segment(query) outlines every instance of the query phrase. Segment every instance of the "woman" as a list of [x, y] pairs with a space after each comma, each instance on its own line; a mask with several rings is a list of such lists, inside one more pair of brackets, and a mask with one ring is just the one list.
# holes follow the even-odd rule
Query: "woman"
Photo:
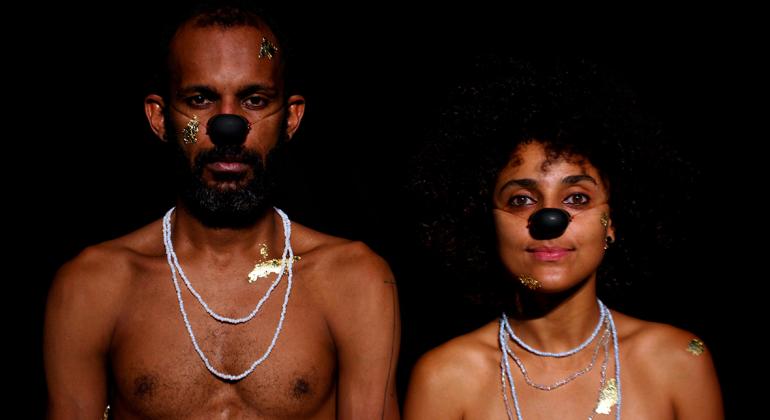
[[[596, 294], [599, 279], [611, 285], [644, 275], [627, 243], [651, 239], [647, 255], [660, 248], [661, 218], [674, 216], [663, 187], [676, 187], [678, 159], [649, 138], [657, 130], [639, 118], [629, 93], [585, 63], [534, 66], [506, 60], [485, 60], [451, 98], [451, 104], [442, 114], [441, 130], [425, 150], [416, 186], [429, 198], [439, 217], [426, 224], [428, 244], [448, 255], [455, 271], [471, 276], [483, 274], [486, 306], [497, 308], [498, 318], [425, 354], [414, 368], [405, 404], [404, 419], [554, 419], [587, 418], [680, 419], [721, 419], [723, 415], [719, 388], [711, 358], [703, 343], [689, 332], [667, 325], [643, 321], [608, 309]], [[645, 195], [664, 202], [665, 206], [646, 206]]]

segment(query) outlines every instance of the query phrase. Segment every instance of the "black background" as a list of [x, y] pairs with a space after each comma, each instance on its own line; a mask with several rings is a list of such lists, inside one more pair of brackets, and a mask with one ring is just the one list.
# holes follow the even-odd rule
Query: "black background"
[[[284, 207], [294, 220], [326, 232], [364, 241], [390, 261], [399, 282], [403, 322], [399, 385], [403, 393], [410, 366], [422, 352], [481, 323], [423, 259], [415, 243], [411, 205], [403, 190], [408, 156], [414, 151], [456, 69], [479, 52], [496, 50], [532, 55], [579, 55], [589, 57], [622, 77], [638, 94], [642, 107], [662, 120], [667, 133], [702, 172], [688, 220], [683, 220], [687, 237], [657, 281], [636, 286], [628, 304], [631, 315], [677, 325], [702, 336], [713, 352], [730, 416], [742, 411], [740, 370], [734, 359], [743, 354], [735, 344], [752, 338], [740, 330], [749, 304], [741, 288], [752, 281], [747, 269], [748, 248], [735, 229], [747, 220], [741, 216], [752, 145], [758, 140], [746, 122], [759, 113], [750, 105], [758, 73], [755, 33], [750, 11], [641, 9], [548, 13], [519, 9], [504, 12], [494, 8], [417, 11], [394, 6], [286, 8], [305, 72], [307, 106], [305, 120], [292, 145], [295, 168], [290, 201]], [[12, 123], [22, 128], [9, 138], [6, 207], [12, 211], [8, 226], [14, 248], [10, 262], [20, 268], [7, 278], [22, 294], [7, 298], [13, 317], [10, 343], [19, 350], [19, 390], [33, 399], [23, 410], [31, 419], [42, 416], [45, 398], [41, 348], [42, 320], [46, 291], [56, 268], [87, 245], [119, 236], [160, 217], [174, 199], [161, 149], [147, 127], [142, 110], [143, 89], [155, 26], [167, 8], [145, 2], [120, 6], [81, 8], [71, 5], [14, 12], [13, 16], [26, 23], [24, 31], [11, 33], [8, 88], [14, 100]]]

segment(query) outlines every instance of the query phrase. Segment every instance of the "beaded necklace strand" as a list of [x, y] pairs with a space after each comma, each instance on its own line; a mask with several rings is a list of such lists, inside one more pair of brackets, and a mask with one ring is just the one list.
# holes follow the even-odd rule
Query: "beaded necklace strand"
[[[516, 362], [529, 385], [542, 390], [552, 390], [568, 383], [587, 372], [593, 367], [599, 347], [604, 347], [604, 358], [601, 368], [601, 375], [599, 391], [599, 398], [600, 402], [607, 388], [612, 388], [616, 393], [616, 420], [620, 420], [621, 404], [622, 400], [621, 394], [619, 349], [617, 333], [612, 315], [609, 310], [601, 301], [597, 299], [600, 311], [600, 320], [589, 338], [575, 348], [562, 352], [553, 353], [541, 351], [533, 348], [522, 341], [514, 332], [505, 313], [501, 315], [498, 337], [501, 350], [501, 383], [504, 403], [509, 420], [522, 420], [522, 416], [509, 361], [509, 355]], [[543, 385], [535, 383], [529, 377], [521, 361], [514, 353], [509, 344], [512, 339], [527, 351], [542, 357], [566, 357], [575, 354], [585, 348], [595, 339], [603, 324], [605, 325], [605, 332], [600, 339], [589, 366], [551, 385]], [[615, 368], [615, 378], [608, 385], [606, 377], [606, 371], [609, 357], [608, 352], [608, 343], [610, 336], [613, 344]], [[509, 383], [510, 394], [515, 412], [515, 417], [510, 405], [507, 389]], [[595, 412], [587, 418], [593, 419]]]
[[[242, 318], [229, 318], [220, 315], [211, 310], [200, 295], [195, 290], [184, 273], [174, 250], [172, 241], [171, 216], [175, 208], [171, 208], [165, 215], [163, 219], [163, 236], [167, 259], [171, 272], [181, 314], [192, 343], [199, 356], [209, 371], [214, 375], [224, 380], [237, 381], [242, 379], [250, 374], [262, 363], [268, 358], [275, 346], [283, 326], [293, 282], [293, 273], [294, 253], [290, 243], [291, 231], [291, 223], [287, 215], [279, 209], [275, 208], [282, 221], [285, 239], [283, 258], [281, 269], [276, 279], [260, 300], [255, 309], [248, 315]], [[262, 356], [254, 361], [251, 366], [241, 373], [236, 375], [221, 372], [214, 367], [199, 346], [186, 312], [177, 275], [178, 274], [182, 277], [186, 286], [204, 308], [208, 314], [222, 323], [238, 324], [247, 322], [253, 318], [277, 286], [287, 270], [287, 286], [281, 309], [280, 317], [270, 344]]]

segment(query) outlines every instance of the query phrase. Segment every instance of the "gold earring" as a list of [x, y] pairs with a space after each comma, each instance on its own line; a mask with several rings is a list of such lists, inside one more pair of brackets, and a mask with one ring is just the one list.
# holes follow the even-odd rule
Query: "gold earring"
[[614, 242], [614, 241], [612, 237], [608, 235], [605, 239], [604, 250], [606, 250], [610, 247], [608, 246]]

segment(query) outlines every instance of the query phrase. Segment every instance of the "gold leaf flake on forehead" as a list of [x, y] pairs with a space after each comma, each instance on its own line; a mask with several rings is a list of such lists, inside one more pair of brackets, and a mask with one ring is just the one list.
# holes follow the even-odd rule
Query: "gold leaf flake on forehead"
[[265, 37], [262, 37], [259, 53], [259, 58], [261, 59], [266, 57], [271, 60], [277, 52], [278, 48], [271, 42]]
[[688, 346], [687, 351], [692, 354], [698, 356], [702, 355], [705, 351], [705, 344], [700, 339], [696, 338], [694, 338], [689, 342]]

